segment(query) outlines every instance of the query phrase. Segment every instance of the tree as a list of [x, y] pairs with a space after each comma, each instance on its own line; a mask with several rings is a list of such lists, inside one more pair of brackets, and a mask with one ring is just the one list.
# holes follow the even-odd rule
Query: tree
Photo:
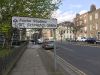
[[82, 32], [82, 29], [85, 25], [83, 18], [80, 19], [80, 14], [76, 14], [76, 18], [74, 18], [73, 29], [74, 36], [75, 38], [75, 42], [77, 38], [77, 33], [80, 32]]
[[2, 0], [0, 3], [1, 14], [3, 17], [4, 18], [8, 20], [8, 18], [12, 17], [13, 16], [26, 16], [31, 17], [46, 18], [50, 18], [51, 12], [58, 8], [59, 4], [61, 1], [59, 0], [57, 0], [55, 3], [54, 0]]
[[[0, 34], [4, 34], [2, 35], [6, 38], [3, 39], [5, 39], [3, 47], [8, 48], [9, 46], [9, 41], [11, 37], [10, 30], [11, 32], [10, 27], [7, 23], [3, 23], [2, 25], [1, 23], [0, 30]], [[4, 45], [5, 45], [5, 46], [4, 47]]]
[[[2, 26], [4, 30], [8, 30], [9, 31], [5, 32], [1, 29], [0, 31], [4, 33], [8, 35], [8, 37], [10, 36], [8, 34], [12, 33], [11, 32], [12, 27], [11, 24], [12, 16], [25, 16], [29, 17], [44, 18], [50, 18], [51, 16], [52, 11], [56, 10], [56, 8], [57, 10], [61, 2], [61, 0], [55, 0], [57, 1], [53, 0], [0, 0], [0, 29]], [[6, 26], [6, 27], [3, 26], [7, 25]]]
[[82, 28], [85, 26], [81, 25], [77, 26], [78, 25], [74, 25], [73, 30], [74, 35], [75, 39], [76, 42], [77, 38], [77, 33], [80, 31], [82, 31]]
[[61, 43], [62, 41], [63, 38], [62, 38], [65, 32], [65, 28], [63, 26], [59, 26], [58, 29], [61, 39]]

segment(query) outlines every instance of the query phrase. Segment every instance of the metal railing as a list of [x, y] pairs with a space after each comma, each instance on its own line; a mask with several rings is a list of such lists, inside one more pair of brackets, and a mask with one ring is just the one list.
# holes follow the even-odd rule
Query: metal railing
[[13, 52], [4, 57], [0, 57], [0, 75], [3, 75], [6, 70], [10, 67], [11, 64], [12, 66], [12, 62], [14, 62], [17, 58], [18, 56], [22, 56], [21, 55], [25, 50], [25, 49], [27, 46], [26, 47], [27, 43], [25, 43], [19, 47], [11, 49], [12, 51], [13, 49]]

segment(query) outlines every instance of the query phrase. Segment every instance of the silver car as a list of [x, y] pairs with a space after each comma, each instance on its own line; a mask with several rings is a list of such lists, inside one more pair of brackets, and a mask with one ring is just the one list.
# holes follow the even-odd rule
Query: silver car
[[54, 47], [54, 41], [45, 41], [47, 42], [43, 42], [42, 47], [45, 49], [53, 49]]

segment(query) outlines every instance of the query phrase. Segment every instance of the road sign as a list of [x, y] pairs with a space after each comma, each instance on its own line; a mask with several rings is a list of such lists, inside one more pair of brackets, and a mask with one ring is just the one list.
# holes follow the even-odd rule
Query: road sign
[[43, 19], [37, 18], [23, 17], [12, 17], [12, 27], [17, 28], [57, 28], [57, 19]]

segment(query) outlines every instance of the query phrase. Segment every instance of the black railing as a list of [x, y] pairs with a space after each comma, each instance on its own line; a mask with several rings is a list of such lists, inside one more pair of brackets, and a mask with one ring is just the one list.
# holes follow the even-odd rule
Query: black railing
[[27, 45], [26, 47], [27, 43], [24, 43], [24, 44], [16, 48], [10, 49], [13, 50], [12, 53], [11, 53], [4, 57], [0, 57], [0, 75], [3, 75], [9, 67], [13, 64], [15, 64], [12, 62], [17, 61], [18, 58], [20, 57], [27, 47]]

